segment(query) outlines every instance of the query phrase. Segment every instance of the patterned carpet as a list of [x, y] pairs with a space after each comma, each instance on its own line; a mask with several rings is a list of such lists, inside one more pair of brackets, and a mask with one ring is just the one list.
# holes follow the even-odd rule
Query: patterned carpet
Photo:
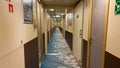
[[48, 47], [48, 52], [44, 58], [44, 59], [41, 64], [41, 68], [80, 68], [80, 67], [72, 53], [69, 47], [68, 46], [68, 45], [65, 40], [59, 29], [59, 28], [56, 27], [51, 39], [49, 44]]

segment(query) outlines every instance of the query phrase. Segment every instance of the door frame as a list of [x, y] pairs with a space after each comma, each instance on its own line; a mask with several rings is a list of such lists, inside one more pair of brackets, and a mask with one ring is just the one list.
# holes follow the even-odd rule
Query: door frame
[[109, 13], [110, 0], [106, 0], [106, 4], [107, 2], [106, 6], [105, 15], [106, 13], [105, 18], [105, 19], [104, 23], [105, 21], [104, 26], [104, 44], [102, 45], [104, 45], [102, 53], [103, 53], [102, 60], [102, 68], [104, 68], [105, 56], [106, 47], [107, 45], [106, 46], [107, 40], [107, 35], [108, 25]]
[[42, 46], [41, 35], [42, 31], [41, 30], [41, 25], [40, 27], [41, 23], [41, 15], [40, 17], [41, 13], [40, 8], [40, 4], [37, 0], [36, 2], [36, 11], [37, 23], [37, 30], [38, 40], [38, 44], [39, 56], [39, 61], [42, 60], [42, 48], [41, 44]]
[[90, 40], [91, 30], [92, 18], [92, 12], [93, 6], [92, 8], [93, 4], [93, 0], [90, 0], [90, 11], [89, 16], [88, 29], [88, 40], [87, 53], [87, 59], [86, 68], [89, 68], [90, 66], [90, 48], [91, 50], [90, 45]]
[[[102, 41], [104, 41], [102, 53], [102, 68], [104, 68], [104, 64], [105, 56], [106, 47], [107, 33], [108, 24], [109, 12], [109, 8], [110, 0], [106, 0], [107, 5], [106, 3], [105, 15], [104, 28], [104, 40]], [[90, 68], [90, 57], [91, 51], [90, 53], [91, 49], [90, 40], [91, 34], [91, 30], [92, 24], [91, 26], [92, 22], [92, 16], [93, 10], [92, 12], [93, 6], [93, 0], [90, 0], [90, 11], [89, 16], [88, 29], [88, 40], [87, 53], [87, 59], [86, 68]]]

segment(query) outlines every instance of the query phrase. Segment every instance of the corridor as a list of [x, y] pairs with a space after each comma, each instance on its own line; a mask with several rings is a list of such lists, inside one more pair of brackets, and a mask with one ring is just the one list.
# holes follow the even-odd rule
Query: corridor
[[0, 68], [120, 68], [120, 0], [0, 0], [0, 9], [1, 7], [0, 14]]
[[41, 64], [41, 68], [80, 68], [79, 64], [78, 63], [72, 53], [70, 49], [70, 48], [66, 42], [66, 41], [60, 31], [58, 27], [56, 27], [53, 34], [48, 46], [48, 51]]

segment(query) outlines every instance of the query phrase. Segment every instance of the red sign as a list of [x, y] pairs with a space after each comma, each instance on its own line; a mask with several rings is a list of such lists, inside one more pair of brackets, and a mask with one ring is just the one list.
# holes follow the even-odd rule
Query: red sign
[[11, 2], [11, 0], [7, 0], [9, 1], [8, 7], [9, 9], [10, 10], [8, 11], [13, 13], [14, 12], [14, 8], [13, 4], [9, 3]]
[[12, 4], [8, 4], [9, 8], [9, 12], [12, 12], [13, 14], [14, 10], [13, 5]]

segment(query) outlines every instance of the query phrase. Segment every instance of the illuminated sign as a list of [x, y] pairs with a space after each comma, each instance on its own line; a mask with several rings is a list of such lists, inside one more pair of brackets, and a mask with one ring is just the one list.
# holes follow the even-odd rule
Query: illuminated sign
[[120, 0], [116, 0], [115, 9], [115, 15], [120, 14]]

